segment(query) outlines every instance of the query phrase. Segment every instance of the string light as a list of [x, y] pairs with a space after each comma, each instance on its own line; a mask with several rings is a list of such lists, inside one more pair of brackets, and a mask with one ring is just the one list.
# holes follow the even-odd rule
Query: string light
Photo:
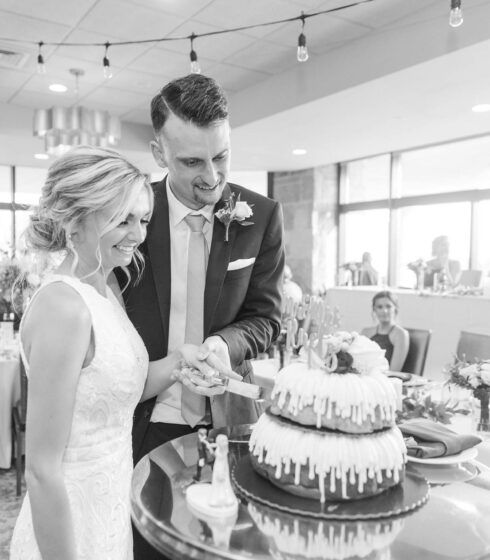
[[460, 26], [463, 22], [463, 17], [461, 5], [461, 0], [451, 0], [451, 4], [449, 20], [449, 25], [455, 28]]
[[110, 44], [111, 43], [107, 42], [105, 44], [105, 54], [103, 60], [103, 69], [104, 79], [108, 79], [112, 78], [113, 74], [111, 69], [110, 62], [107, 55]]
[[193, 32], [190, 38], [191, 47], [190, 56], [190, 72], [194, 74], [200, 74], [201, 70], [200, 65], [198, 61], [197, 55], [193, 47], [193, 41], [196, 36]]
[[37, 60], [37, 70], [38, 74], [46, 74], [46, 67], [44, 61], [44, 59], [42, 53], [42, 47], [44, 43], [42, 41], [38, 43], [39, 50]]
[[309, 56], [306, 44], [306, 37], [304, 33], [305, 19], [303, 11], [301, 15], [302, 27], [302, 31], [298, 37], [297, 58], [298, 62], [304, 62], [308, 60]]
[[[282, 24], [301, 20], [303, 30], [306, 18], [315, 17], [321, 15], [334, 13], [339, 11], [375, 1], [376, 0], [354, 0], [344, 5], [307, 14], [301, 13], [301, 16], [286, 18], [279, 20], [265, 22], [257, 24], [248, 25], [196, 34], [193, 33], [189, 36], [165, 37], [137, 40], [115, 41], [111, 43], [107, 42], [103, 43], [99, 42], [93, 43], [69, 42], [36, 42], [32, 41], [6, 37], [0, 37], [0, 41], [4, 41], [21, 44], [30, 45], [34, 44], [39, 46], [38, 62], [38, 73], [45, 73], [46, 70], [41, 50], [42, 45], [48, 45], [58, 47], [72, 47], [105, 46], [105, 55], [103, 59], [104, 77], [108, 78], [112, 77], [112, 72], [107, 54], [109, 46], [154, 44], [172, 41], [191, 40], [191, 49], [190, 56], [192, 73], [200, 73], [201, 71], [196, 52], [193, 50], [193, 39], [200, 37], [207, 37], [229, 33], [246, 31], [250, 29]], [[303, 31], [298, 38], [298, 51], [297, 55], [299, 61], [306, 61], [308, 58], [305, 33]], [[459, 26], [462, 21], [460, 5], [462, 0], [451, 0], [451, 6], [459, 7], [460, 19]]]

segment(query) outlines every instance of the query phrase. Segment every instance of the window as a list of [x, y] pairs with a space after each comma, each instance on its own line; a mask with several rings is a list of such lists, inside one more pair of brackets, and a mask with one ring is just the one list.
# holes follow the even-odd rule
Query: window
[[47, 170], [42, 168], [22, 167], [16, 167], [15, 184], [15, 202], [21, 204], [35, 205], [38, 203], [42, 188], [47, 176]]
[[0, 203], [10, 203], [12, 200], [11, 173], [11, 167], [7, 166], [0, 166]]
[[390, 164], [391, 158], [389, 154], [355, 161], [344, 164], [343, 177], [341, 188], [340, 199], [342, 204], [357, 202], [386, 199], [389, 197], [390, 180]]
[[17, 210], [15, 213], [15, 237], [16, 249], [24, 249], [24, 245], [22, 235], [29, 223], [29, 217], [31, 213], [30, 211]]
[[0, 252], [11, 252], [12, 246], [12, 216], [13, 212], [10, 210], [0, 210]]
[[356, 211], [345, 213], [342, 218], [341, 225], [341, 233], [343, 240], [343, 249], [341, 252], [340, 264], [353, 261], [360, 262], [365, 251], [371, 253], [373, 267], [378, 271], [379, 282], [384, 283], [387, 277], [388, 265], [389, 219], [389, 209], [376, 209], [374, 210]]
[[407, 268], [408, 263], [419, 258], [426, 260], [432, 258], [432, 240], [441, 235], [447, 235], [450, 243], [450, 258], [459, 260], [463, 270], [469, 268], [471, 219], [471, 202], [461, 203], [433, 204], [428, 205], [404, 207], [397, 210], [397, 220], [398, 226], [395, 238], [396, 245], [396, 263], [398, 286], [413, 288], [416, 281], [414, 272]]
[[401, 155], [401, 185], [400, 196], [408, 196], [490, 188], [490, 137], [484, 137], [406, 152]]
[[474, 242], [475, 246], [473, 251], [474, 257], [473, 268], [477, 270], [483, 270], [485, 277], [490, 271], [490, 252], [489, 248], [490, 236], [490, 220], [488, 219], [490, 215], [490, 200], [484, 200], [486, 201], [481, 201], [475, 205], [475, 229]]

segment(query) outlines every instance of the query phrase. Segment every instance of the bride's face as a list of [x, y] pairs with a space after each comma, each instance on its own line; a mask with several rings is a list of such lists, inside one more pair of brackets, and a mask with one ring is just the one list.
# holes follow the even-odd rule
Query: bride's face
[[79, 258], [80, 264], [79, 266], [84, 274], [88, 274], [92, 271], [96, 270], [100, 263], [104, 271], [108, 273], [114, 268], [129, 265], [137, 248], [145, 239], [149, 220], [151, 215], [151, 206], [148, 192], [143, 187], [139, 195], [130, 209], [127, 216], [119, 223], [111, 224], [108, 229], [107, 225], [114, 213], [114, 209], [110, 207], [95, 213], [87, 218], [84, 224], [77, 232], [74, 242]]

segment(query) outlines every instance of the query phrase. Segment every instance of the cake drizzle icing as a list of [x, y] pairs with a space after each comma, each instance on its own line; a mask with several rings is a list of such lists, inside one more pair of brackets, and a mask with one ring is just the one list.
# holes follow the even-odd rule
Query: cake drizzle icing
[[325, 480], [329, 475], [329, 490], [333, 493], [340, 489], [342, 497], [347, 498], [347, 483], [354, 484], [357, 476], [358, 491], [362, 493], [365, 485], [369, 479], [375, 478], [378, 482], [382, 482], [382, 471], [397, 484], [406, 460], [406, 449], [400, 429], [395, 427], [362, 437], [330, 432], [328, 436], [328, 445], [324, 445], [324, 433], [317, 431], [309, 431], [301, 429], [291, 430], [277, 419], [263, 413], [255, 426], [249, 442], [250, 452], [257, 457], [259, 463], [264, 462], [275, 469], [275, 475], [278, 480], [283, 472], [287, 474], [294, 468], [295, 484], [299, 485], [302, 466], [308, 466], [310, 479], [318, 478], [318, 486], [322, 502], [325, 502]]
[[[385, 374], [376, 371], [369, 374], [346, 373], [342, 374], [334, 373], [327, 373], [321, 369], [308, 369], [307, 365], [302, 363], [296, 363], [288, 366], [278, 374], [271, 396], [272, 399], [277, 399], [278, 408], [283, 408], [288, 400], [287, 409], [294, 416], [306, 407], [312, 407], [317, 419], [316, 426], [321, 427], [323, 417], [330, 419], [335, 415], [344, 418], [348, 418], [358, 425], [362, 425], [369, 417], [374, 418], [377, 406], [382, 420], [394, 424], [396, 415], [396, 396], [394, 388], [388, 383]], [[335, 401], [330, 397], [335, 394]]]

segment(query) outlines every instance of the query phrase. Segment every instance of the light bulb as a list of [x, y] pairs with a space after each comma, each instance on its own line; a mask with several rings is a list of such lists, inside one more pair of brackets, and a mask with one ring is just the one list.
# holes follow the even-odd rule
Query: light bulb
[[459, 27], [463, 22], [463, 16], [461, 6], [461, 0], [451, 0], [451, 7], [449, 19], [449, 23], [451, 27]]
[[308, 60], [309, 56], [306, 44], [306, 38], [304, 34], [305, 33], [301, 33], [298, 38], [297, 57], [298, 62], [304, 62]]
[[42, 75], [45, 74], [46, 74], [46, 65], [45, 67], [43, 56], [40, 54], [39, 53], [37, 60], [37, 73]]
[[112, 78], [113, 75], [108, 58], [106, 57], [104, 57], [103, 62], [103, 74], [105, 79], [109, 79]]
[[190, 68], [190, 72], [194, 74], [200, 74], [201, 72], [200, 64], [199, 64], [196, 52], [193, 50], [191, 50], [190, 55], [190, 61], [191, 59]]
[[200, 74], [201, 72], [201, 70], [200, 65], [198, 61], [192, 61], [190, 65], [190, 72], [196, 74]]

